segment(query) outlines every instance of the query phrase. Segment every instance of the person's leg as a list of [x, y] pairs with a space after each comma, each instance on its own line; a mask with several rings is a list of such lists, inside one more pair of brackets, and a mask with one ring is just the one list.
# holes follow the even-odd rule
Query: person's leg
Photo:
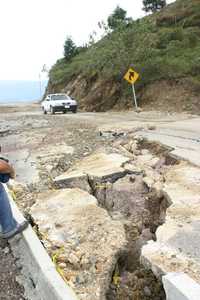
[[2, 231], [2, 233], [6, 233], [12, 231], [17, 225], [17, 223], [13, 216], [11, 208], [7, 194], [2, 184], [0, 182], [0, 223]]
[[0, 237], [3, 238], [7, 239], [11, 238], [17, 234], [21, 232], [28, 227], [28, 223], [25, 219], [25, 221], [21, 223], [17, 223], [13, 216], [11, 208], [7, 194], [2, 184], [0, 182], [0, 223], [2, 231], [0, 234]]

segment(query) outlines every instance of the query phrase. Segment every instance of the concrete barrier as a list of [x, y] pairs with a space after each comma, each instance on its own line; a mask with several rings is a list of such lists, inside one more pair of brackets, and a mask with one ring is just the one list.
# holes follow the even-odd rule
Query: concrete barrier
[[[10, 245], [14, 256], [17, 258], [17, 262], [21, 269], [21, 275], [18, 279], [25, 289], [25, 298], [32, 300], [79, 300], [73, 291], [65, 282], [61, 277], [56, 270], [55, 266], [30, 225], [24, 232], [9, 240]], [[19, 223], [24, 219], [17, 206], [11, 197], [8, 193], [14, 216]], [[7, 188], [5, 187], [7, 191], [8, 192]]]
[[200, 285], [198, 284], [186, 274], [184, 273], [168, 273], [167, 275], [163, 276], [163, 283], [167, 298], [167, 300], [199, 300], [200, 298]]

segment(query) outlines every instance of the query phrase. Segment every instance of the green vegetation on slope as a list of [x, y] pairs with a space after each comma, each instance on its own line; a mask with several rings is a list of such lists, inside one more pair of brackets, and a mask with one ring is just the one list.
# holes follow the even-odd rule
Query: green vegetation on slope
[[198, 84], [200, 77], [200, 0], [177, 0], [175, 3], [168, 6], [162, 11], [120, 27], [112, 32], [107, 34], [103, 39], [89, 47], [87, 50], [74, 57], [69, 63], [64, 59], [59, 59], [50, 72], [50, 80], [51, 86], [58, 86], [62, 87], [66, 86], [68, 82], [75, 79], [80, 74], [89, 81], [100, 79], [120, 84], [119, 97], [128, 97], [131, 93], [130, 87], [124, 82], [123, 77], [129, 66], [133, 66], [141, 74], [141, 79], [137, 85], [137, 91], [151, 83], [162, 80], [180, 79], [181, 78], [190, 77], [194, 84]]

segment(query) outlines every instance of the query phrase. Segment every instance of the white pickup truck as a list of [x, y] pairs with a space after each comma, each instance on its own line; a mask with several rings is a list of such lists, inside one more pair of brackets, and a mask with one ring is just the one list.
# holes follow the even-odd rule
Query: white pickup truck
[[44, 114], [47, 114], [49, 111], [51, 114], [55, 114], [55, 112], [61, 112], [65, 113], [68, 111], [75, 113], [77, 112], [77, 104], [76, 100], [73, 99], [68, 96], [69, 95], [58, 93], [60, 94], [51, 94], [47, 95], [44, 101], [43, 100], [41, 105]]

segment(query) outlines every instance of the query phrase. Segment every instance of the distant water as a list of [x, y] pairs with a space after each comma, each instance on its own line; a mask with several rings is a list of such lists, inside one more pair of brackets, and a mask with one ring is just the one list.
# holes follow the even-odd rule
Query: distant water
[[39, 81], [35, 81], [11, 80], [0, 80], [0, 104], [23, 103], [21, 102], [32, 102], [40, 100], [42, 95], [44, 94], [46, 86], [47, 86], [47, 81], [41, 81], [41, 87]]

